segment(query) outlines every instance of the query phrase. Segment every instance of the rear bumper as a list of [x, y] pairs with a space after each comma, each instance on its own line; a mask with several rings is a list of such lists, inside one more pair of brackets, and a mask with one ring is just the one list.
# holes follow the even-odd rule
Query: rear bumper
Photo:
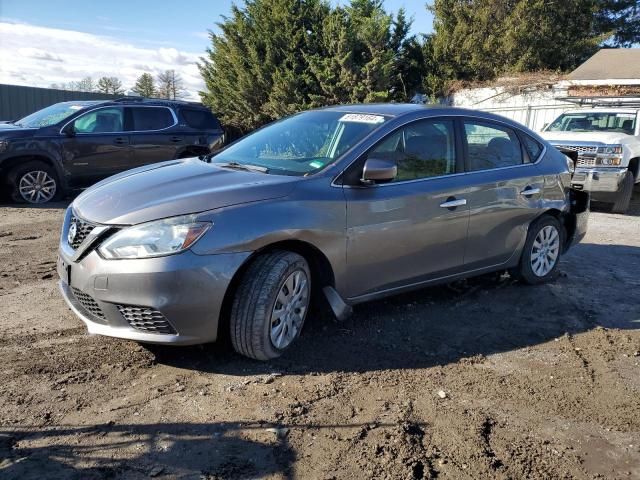
[[585, 168], [580, 167], [576, 168], [571, 181], [572, 187], [581, 190], [594, 193], [613, 193], [618, 191], [621, 183], [627, 171], [627, 168], [616, 168], [612, 167], [606, 168]]
[[565, 252], [572, 246], [580, 242], [585, 236], [587, 232], [589, 216], [590, 216], [590, 196], [589, 192], [571, 189], [569, 192], [570, 206], [570, 213], [565, 218], [565, 228], [567, 229], [568, 237], [565, 244]]
[[[190, 251], [166, 257], [132, 260], [104, 260], [94, 251], [75, 264], [61, 248], [59, 252], [58, 268], [60, 291], [72, 311], [84, 322], [91, 333], [150, 343], [187, 345], [214, 341], [217, 335], [220, 312], [226, 291], [234, 275], [250, 254], [240, 253], [213, 255], [197, 255]], [[130, 309], [141, 314], [128, 315]]]

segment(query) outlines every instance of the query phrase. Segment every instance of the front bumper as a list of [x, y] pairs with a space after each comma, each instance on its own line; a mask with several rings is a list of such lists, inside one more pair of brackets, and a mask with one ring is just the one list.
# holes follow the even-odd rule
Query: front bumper
[[579, 167], [576, 168], [571, 181], [571, 186], [574, 188], [594, 193], [602, 192], [603, 193], [614, 193], [618, 191], [621, 183], [627, 171], [626, 168], [605, 167], [603, 168], [589, 168]]
[[[94, 250], [77, 262], [72, 261], [72, 253], [63, 241], [59, 249], [58, 269], [60, 291], [71, 309], [81, 318], [91, 333], [150, 343], [187, 345], [214, 341], [217, 336], [219, 317], [225, 293], [234, 275], [250, 254], [249, 252], [211, 255], [198, 255], [190, 251], [165, 257], [129, 260], [105, 260]], [[161, 325], [157, 330], [154, 325]]]

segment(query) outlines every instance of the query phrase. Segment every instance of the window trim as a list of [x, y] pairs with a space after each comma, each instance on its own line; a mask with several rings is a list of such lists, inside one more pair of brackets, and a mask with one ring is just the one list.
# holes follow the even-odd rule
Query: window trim
[[166, 130], [172, 128], [178, 124], [177, 116], [171, 107], [160, 105], [103, 105], [83, 112], [74, 118], [68, 121], [60, 128], [59, 133], [64, 136], [63, 130], [69, 125], [73, 123], [80, 118], [88, 114], [98, 110], [110, 108], [118, 108], [122, 110], [123, 118], [123, 125], [126, 123], [127, 113], [125, 109], [138, 107], [139, 108], [164, 108], [169, 110], [173, 118], [174, 122], [171, 126], [155, 130], [125, 130], [114, 132], [79, 132], [75, 135], [119, 135], [135, 133], [140, 133], [157, 132]]
[[[450, 178], [463, 175], [469, 175], [499, 170], [525, 167], [539, 164], [546, 154], [547, 150], [547, 146], [542, 142], [543, 149], [536, 160], [529, 163], [504, 167], [500, 167], [491, 170], [473, 171], [464, 171], [439, 177], [428, 177], [421, 179], [417, 179], [384, 184], [364, 185], [351, 185], [336, 183], [349, 168], [361, 158], [361, 155], [352, 161], [333, 177], [330, 187], [341, 188], [373, 188], [400, 185], [411, 182], [427, 181], [445, 178]], [[453, 113], [434, 116], [427, 116], [416, 119], [407, 120], [396, 128], [390, 134], [412, 122], [432, 118], [450, 118], [454, 120], [458, 126], [457, 137], [460, 137], [463, 133], [458, 129], [463, 128], [463, 119], [468, 118], [495, 123], [512, 129], [517, 133], [528, 133], [520, 127], [512, 125], [504, 121], [477, 116], [467, 113]], [[466, 147], [466, 142], [459, 138], [459, 141]]]
[[138, 133], [157, 132], [166, 130], [172, 128], [178, 124], [178, 120], [176, 115], [172, 108], [167, 106], [157, 105], [126, 105], [125, 108], [131, 109], [131, 121], [133, 125], [135, 122], [133, 116], [133, 109], [138, 108], [163, 108], [169, 110], [172, 116], [174, 124], [160, 129], [140, 130], [132, 130], [125, 133]]

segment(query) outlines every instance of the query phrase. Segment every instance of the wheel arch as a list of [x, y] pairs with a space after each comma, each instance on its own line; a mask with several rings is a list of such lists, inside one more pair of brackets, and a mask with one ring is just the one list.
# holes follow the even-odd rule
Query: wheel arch
[[335, 276], [333, 268], [328, 258], [320, 249], [308, 242], [301, 240], [282, 240], [264, 246], [253, 252], [243, 263], [233, 276], [228, 286], [223, 299], [218, 326], [218, 336], [226, 339], [229, 334], [229, 318], [234, 297], [240, 282], [247, 269], [259, 255], [280, 250], [284, 250], [296, 253], [302, 256], [307, 262], [311, 271], [313, 295], [317, 298], [321, 297], [323, 287], [328, 286], [335, 287]]
[[58, 162], [51, 157], [43, 153], [35, 153], [31, 154], [25, 154], [12, 156], [4, 159], [0, 165], [0, 183], [9, 184], [10, 180], [10, 174], [12, 170], [21, 164], [32, 161], [39, 161], [53, 168], [58, 176], [59, 187], [63, 190], [66, 190], [66, 178]]

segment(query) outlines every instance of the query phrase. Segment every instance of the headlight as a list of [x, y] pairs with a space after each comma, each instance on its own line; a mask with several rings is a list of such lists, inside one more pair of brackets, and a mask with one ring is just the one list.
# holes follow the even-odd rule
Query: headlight
[[191, 246], [210, 228], [211, 224], [206, 222], [196, 222], [194, 214], [188, 216], [176, 217], [125, 228], [108, 239], [98, 249], [100, 254], [107, 259], [127, 259], [156, 257], [178, 253], [187, 249]]
[[622, 154], [623, 150], [621, 145], [605, 145], [607, 146], [598, 147], [597, 152], [599, 154]]

